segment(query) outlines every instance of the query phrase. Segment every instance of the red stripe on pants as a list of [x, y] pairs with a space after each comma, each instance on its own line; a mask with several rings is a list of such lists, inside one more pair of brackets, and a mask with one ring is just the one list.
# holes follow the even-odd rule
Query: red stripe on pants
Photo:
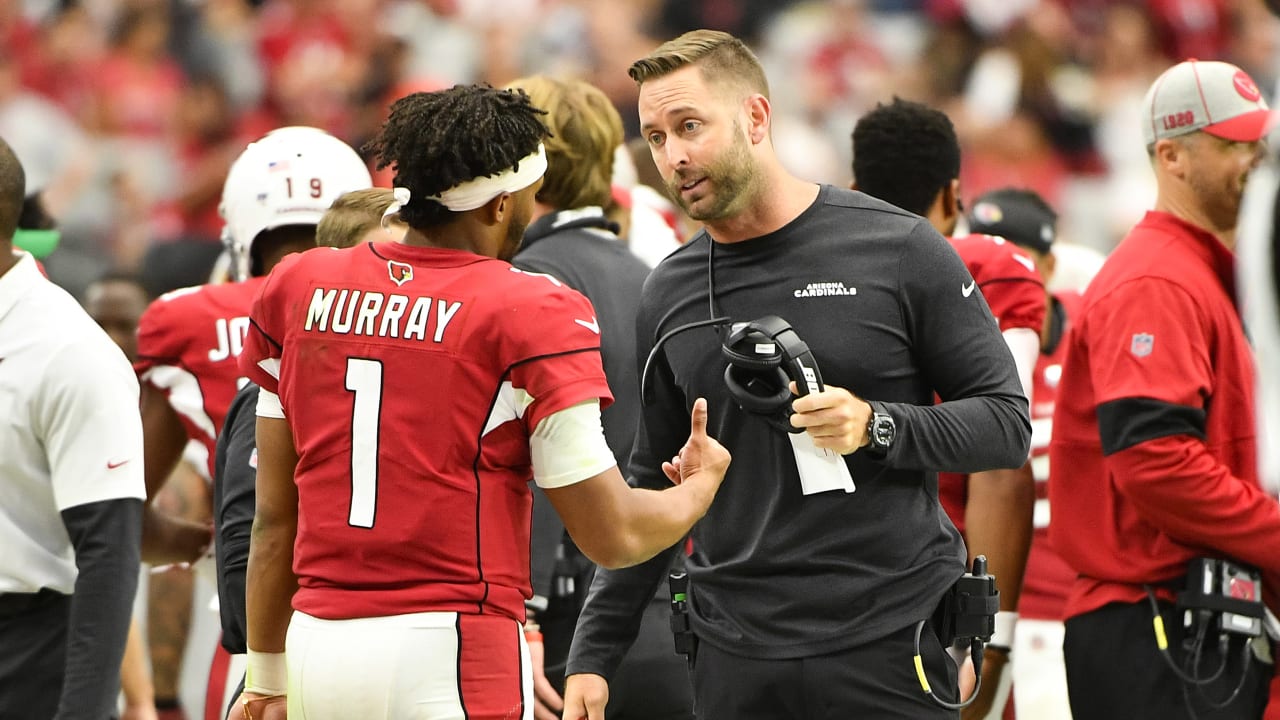
[[223, 720], [226, 709], [223, 705], [223, 697], [225, 692], [231, 656], [219, 642], [215, 647], [214, 653], [211, 663], [207, 682], [204, 715], [205, 720]]
[[458, 668], [460, 697], [468, 720], [505, 720], [524, 717], [519, 627], [512, 619], [499, 616], [464, 614], [459, 613], [457, 626], [459, 650]]

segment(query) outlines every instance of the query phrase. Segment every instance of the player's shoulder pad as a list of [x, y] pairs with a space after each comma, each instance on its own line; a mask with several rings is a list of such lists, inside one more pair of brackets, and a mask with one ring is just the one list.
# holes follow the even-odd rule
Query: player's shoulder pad
[[973, 267], [984, 268], [985, 274], [1005, 278], [1023, 278], [1042, 282], [1034, 260], [1026, 251], [1004, 237], [980, 233], [975, 233], [953, 239], [953, 243], [964, 260]]

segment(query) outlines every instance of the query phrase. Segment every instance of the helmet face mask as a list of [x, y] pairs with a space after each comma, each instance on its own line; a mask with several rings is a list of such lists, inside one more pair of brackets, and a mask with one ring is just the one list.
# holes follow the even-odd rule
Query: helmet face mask
[[233, 273], [238, 281], [250, 277], [250, 259], [254, 241], [265, 231], [288, 225], [316, 225], [335, 199], [346, 192], [372, 187], [372, 181], [367, 166], [352, 148], [328, 133], [316, 128], [296, 126], [277, 129], [249, 145], [233, 163], [225, 183], [219, 210], [224, 222], [222, 238], [233, 258]]

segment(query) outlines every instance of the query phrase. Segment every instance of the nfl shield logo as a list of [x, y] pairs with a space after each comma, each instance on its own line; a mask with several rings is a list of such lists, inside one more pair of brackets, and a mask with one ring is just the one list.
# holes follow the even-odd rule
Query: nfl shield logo
[[1139, 333], [1132, 336], [1130, 351], [1135, 357], [1142, 358], [1150, 355], [1153, 351], [1154, 335], [1147, 333]]

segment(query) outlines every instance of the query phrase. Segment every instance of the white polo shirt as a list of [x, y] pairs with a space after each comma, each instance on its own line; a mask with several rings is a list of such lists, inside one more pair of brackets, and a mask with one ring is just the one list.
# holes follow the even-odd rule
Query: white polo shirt
[[0, 592], [34, 592], [43, 587], [71, 594], [76, 576], [73, 550], [59, 512], [80, 505], [117, 498], [145, 498], [138, 382], [125, 356], [67, 292], [45, 279], [29, 254], [0, 278]]

